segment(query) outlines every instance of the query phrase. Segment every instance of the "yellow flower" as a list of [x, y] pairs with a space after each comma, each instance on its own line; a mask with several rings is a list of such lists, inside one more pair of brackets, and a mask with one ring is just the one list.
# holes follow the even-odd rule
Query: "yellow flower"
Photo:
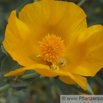
[[4, 75], [5, 77], [7, 76], [20, 75], [24, 73], [27, 70], [33, 69], [40, 74], [48, 77], [52, 77], [59, 76], [59, 79], [65, 83], [69, 84], [73, 84], [78, 83], [85, 91], [87, 86], [86, 82], [86, 78], [82, 76], [94, 76], [103, 66], [103, 27], [100, 25], [95, 25], [88, 28], [87, 27], [86, 19], [86, 15], [82, 9], [73, 3], [69, 2], [60, 1], [48, 0], [40, 0], [42, 1], [35, 2], [27, 5], [21, 10], [19, 14], [19, 18], [16, 17], [16, 10], [12, 11], [8, 20], [8, 24], [6, 28], [5, 34], [5, 38], [3, 42], [3, 45], [6, 51], [10, 54], [13, 59], [17, 61], [20, 65], [25, 66], [14, 71], [12, 71]]

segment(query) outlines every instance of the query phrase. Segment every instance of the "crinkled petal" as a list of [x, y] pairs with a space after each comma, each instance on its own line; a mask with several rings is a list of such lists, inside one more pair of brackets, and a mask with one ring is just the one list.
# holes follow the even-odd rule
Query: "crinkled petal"
[[74, 74], [69, 74], [69, 78], [68, 76], [63, 77], [65, 76], [62, 77], [61, 75], [59, 78], [60, 80], [67, 84], [73, 84], [78, 83], [76, 84], [81, 85], [79, 86], [85, 90], [87, 89], [87, 79], [84, 77]]
[[49, 33], [50, 34], [54, 34], [61, 37], [64, 40], [65, 44], [68, 44], [72, 38], [80, 32], [87, 28], [86, 18], [86, 14], [84, 12], [80, 7], [75, 4], [71, 2], [58, 1], [50, 0], [43, 0], [41, 1], [35, 2], [27, 5], [20, 11], [19, 18], [21, 20], [28, 25], [31, 30], [34, 34], [35, 36], [35, 40], [42, 40], [43, 37]]
[[35, 57], [38, 55], [38, 51], [37, 53], [38, 49], [37, 46], [35, 42], [34, 36], [31, 32], [31, 31], [28, 26], [16, 17], [16, 10], [14, 11], [12, 11], [8, 20], [8, 24], [6, 28], [5, 34], [5, 38], [3, 42], [3, 45], [6, 51], [10, 54], [13, 59], [17, 61], [20, 65], [27, 66], [32, 65], [30, 64], [35, 64], [35, 63], [40, 60], [37, 60], [40, 58]]
[[[35, 64], [37, 65], [32, 65], [28, 67], [23, 67], [19, 69], [17, 69], [14, 71], [12, 71], [4, 75], [4, 77], [8, 76], [21, 75], [27, 70], [31, 70], [32, 69], [39, 73], [40, 74], [44, 76], [50, 77], [61, 76], [60, 79], [61, 80], [65, 83], [69, 84], [73, 83], [72, 84], [76, 83], [80, 85], [85, 91], [86, 89], [86, 78], [80, 76], [75, 74], [72, 74], [68, 72], [60, 70], [51, 70], [49, 66], [40, 64]], [[62, 75], [63, 77], [66, 76], [70, 76], [65, 79], [62, 78]]]
[[[37, 64], [37, 67], [33, 69], [35, 70], [35, 71], [44, 76], [50, 77], [54, 77], [58, 75], [54, 73], [53, 73], [49, 66], [40, 64]], [[39, 65], [39, 66], [38, 67], [38, 65]]]
[[34, 64], [36, 65], [31, 65], [27, 67], [23, 67], [15, 70], [16, 71], [12, 71], [4, 75], [4, 77], [8, 76], [21, 75], [27, 70], [31, 70], [32, 69], [39, 73], [40, 74], [44, 76], [50, 77], [54, 77], [58, 75], [54, 74], [53, 74], [49, 67], [50, 66], [39, 64]]
[[99, 25], [95, 25], [95, 26], [90, 27], [84, 31], [80, 33], [79, 37], [68, 46], [65, 55], [67, 59], [67, 66], [63, 69], [68, 71], [68, 70], [72, 73], [73, 73], [85, 76], [94, 76], [103, 66], [103, 38], [102, 40], [103, 36], [103, 26]]

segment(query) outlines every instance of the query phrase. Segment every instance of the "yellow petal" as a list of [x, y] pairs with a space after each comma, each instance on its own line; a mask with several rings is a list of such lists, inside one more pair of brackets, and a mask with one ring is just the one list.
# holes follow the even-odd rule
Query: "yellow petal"
[[[75, 74], [69, 74], [69, 78], [68, 76], [63, 77], [61, 76], [58, 78], [65, 83], [68, 84], [73, 84], [77, 83], [79, 86], [85, 90], [87, 89], [87, 82], [86, 78], [80, 76]], [[71, 78], [71, 79], [70, 80], [70, 78]]]
[[95, 25], [95, 26], [90, 27], [84, 31], [80, 33], [79, 37], [75, 40], [75, 42], [68, 46], [68, 50], [67, 51], [66, 56], [68, 60], [67, 66], [68, 65], [65, 69], [65, 70], [69, 70], [72, 74], [73, 73], [85, 76], [94, 76], [103, 66], [103, 38], [102, 40], [103, 36], [103, 26], [99, 25]]
[[65, 83], [68, 84], [76, 84], [76, 82], [69, 77], [67, 76], [59, 76], [59, 79]]
[[[76, 84], [80, 85], [85, 91], [87, 86], [86, 80], [88, 80], [84, 77], [71, 73], [67, 71], [64, 71], [60, 69], [58, 70], [51, 70], [52, 73], [56, 75], [60, 76], [60, 80], [64, 82], [65, 83], [69, 84], [73, 84], [78, 83]], [[62, 78], [62, 77], [66, 77], [67, 78]]]
[[26, 23], [31, 29], [35, 36], [35, 40], [37, 41], [38, 39], [39, 41], [43, 39], [42, 38], [49, 33], [49, 34], [53, 34], [52, 33], [61, 37], [67, 45], [68, 43], [77, 33], [82, 31], [87, 28], [86, 19], [86, 15], [82, 9], [75, 4], [70, 2], [59, 1], [49, 0], [43, 0], [41, 1], [32, 3], [27, 5], [21, 10], [19, 15], [19, 19]]
[[35, 71], [44, 76], [50, 77], [54, 77], [58, 75], [56, 74], [54, 74], [50, 68], [49, 66], [40, 64], [37, 64], [35, 68], [34, 69]]
[[[50, 77], [54, 77], [60, 75], [60, 80], [61, 80], [66, 83], [68, 84], [72, 84], [76, 83], [80, 85], [85, 91], [86, 87], [86, 78], [82, 77], [78, 75], [72, 74], [71, 73], [60, 70], [52, 70], [48, 67], [50, 66], [39, 64], [35, 64], [37, 65], [32, 65], [28, 67], [24, 67], [17, 69], [14, 71], [12, 71], [4, 75], [4, 77], [18, 75], [22, 75], [26, 70], [30, 70], [33, 69], [40, 74], [44, 76]], [[61, 78], [65, 76], [70, 76], [65, 78], [67, 79]]]
[[34, 64], [38, 61], [36, 57], [38, 55], [37, 52], [37, 46], [35, 42], [34, 36], [32, 35], [31, 31], [27, 25], [21, 21], [16, 17], [16, 10], [14, 11], [12, 11], [8, 20], [8, 24], [6, 28], [5, 34], [5, 38], [3, 42], [3, 45], [6, 51], [10, 54], [12, 58], [18, 62], [20, 64], [24, 66], [28, 66], [32, 64]]
[[17, 75], [22, 75], [26, 70], [26, 68], [24, 67], [20, 68], [15, 70], [16, 71], [11, 71], [8, 73], [4, 75], [4, 77]]
[[27, 70], [31, 70], [32, 69], [39, 73], [40, 74], [44, 76], [50, 77], [54, 77], [58, 75], [54, 74], [53, 74], [49, 67], [50, 66], [39, 64], [34, 64], [36, 65], [31, 65], [27, 67], [23, 67], [15, 70], [16, 71], [12, 71], [4, 75], [4, 77], [8, 76], [21, 75]]
[[103, 44], [102, 46], [98, 48], [94, 51], [93, 51], [89, 54], [88, 55], [88, 56], [82, 64], [73, 70], [70, 71], [73, 73], [74, 73], [85, 76], [95, 76], [97, 72], [101, 69], [102, 69], [103, 65]]

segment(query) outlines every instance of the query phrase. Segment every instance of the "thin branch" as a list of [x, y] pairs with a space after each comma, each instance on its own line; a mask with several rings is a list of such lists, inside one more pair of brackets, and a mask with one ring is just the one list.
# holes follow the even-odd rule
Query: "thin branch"
[[8, 84], [2, 87], [0, 87], [0, 92], [4, 91], [10, 87], [11, 85]]
[[87, 0], [82, 0], [76, 5], [80, 6], [84, 5], [82, 4]]
[[39, 74], [37, 72], [32, 74], [21, 76], [20, 79], [25, 79], [32, 78], [33, 77], [41, 75]]

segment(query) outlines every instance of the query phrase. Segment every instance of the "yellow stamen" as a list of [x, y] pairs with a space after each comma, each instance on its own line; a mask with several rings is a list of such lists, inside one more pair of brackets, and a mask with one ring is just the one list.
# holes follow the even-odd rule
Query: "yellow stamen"
[[53, 63], [54, 64], [52, 64], [50, 69], [55, 70], [59, 70], [59, 66], [58, 66]]
[[54, 35], [53, 34], [51, 35], [48, 34], [45, 38], [44, 37], [42, 42], [39, 42], [40, 46], [40, 51], [39, 55], [44, 59], [44, 61], [52, 62], [53, 63], [58, 61], [58, 57], [59, 58], [62, 56], [64, 49], [63, 39], [62, 41], [61, 38]]

